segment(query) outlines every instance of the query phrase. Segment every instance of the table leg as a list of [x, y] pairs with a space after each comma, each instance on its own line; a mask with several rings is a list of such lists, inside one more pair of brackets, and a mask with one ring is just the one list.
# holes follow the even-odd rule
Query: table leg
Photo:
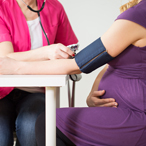
[[46, 99], [45, 104], [46, 102], [45, 108], [46, 116], [45, 120], [46, 124], [45, 123], [46, 127], [46, 133], [45, 131], [46, 137], [46, 146], [56, 146], [56, 98], [58, 95], [57, 91], [59, 91], [59, 87], [46, 87], [46, 91], [45, 92], [46, 96], [45, 101]]

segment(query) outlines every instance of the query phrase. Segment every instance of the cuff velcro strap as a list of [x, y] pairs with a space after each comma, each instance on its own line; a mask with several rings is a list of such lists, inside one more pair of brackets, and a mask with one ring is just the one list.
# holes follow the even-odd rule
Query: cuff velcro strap
[[107, 63], [113, 59], [114, 59], [113, 57], [108, 54], [101, 40], [101, 38], [99, 38], [92, 43], [82, 50], [77, 54], [76, 53], [75, 60], [80, 69], [83, 73], [89, 73], [101, 66]]

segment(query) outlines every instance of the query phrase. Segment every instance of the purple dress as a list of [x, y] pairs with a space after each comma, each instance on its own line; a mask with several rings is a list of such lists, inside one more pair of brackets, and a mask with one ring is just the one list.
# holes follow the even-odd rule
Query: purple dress
[[[75, 145], [80, 146], [146, 146], [146, 47], [138, 47], [131, 45], [117, 57], [109, 63], [109, 67], [105, 73], [101, 81], [99, 86], [99, 90], [106, 89], [106, 94], [101, 98], [115, 98], [119, 104], [118, 108], [105, 107], [77, 108], [67, 108], [57, 109], [57, 126]], [[131, 8], [119, 15], [117, 19], [124, 19], [132, 21], [141, 25], [146, 28], [146, 0], [143, 0], [137, 5]]]

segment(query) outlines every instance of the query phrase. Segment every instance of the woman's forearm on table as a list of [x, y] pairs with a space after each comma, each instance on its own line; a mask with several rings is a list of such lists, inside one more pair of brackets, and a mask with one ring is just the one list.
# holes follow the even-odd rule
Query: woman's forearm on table
[[42, 74], [47, 75], [51, 74], [55, 75], [60, 74], [70, 74], [81, 73], [81, 72], [74, 59], [60, 59], [56, 60], [41, 61], [29, 62], [18, 62], [17, 65], [16, 73], [15, 71], [14, 74]]

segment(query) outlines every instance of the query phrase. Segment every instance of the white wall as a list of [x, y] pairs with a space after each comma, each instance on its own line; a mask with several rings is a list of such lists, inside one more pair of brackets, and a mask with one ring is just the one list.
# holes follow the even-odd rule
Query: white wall
[[[111, 25], [119, 14], [120, 14], [119, 7], [126, 2], [128, 2], [128, 0], [59, 0], [62, 4], [67, 14], [74, 31], [76, 35], [79, 40], [79, 46], [80, 44], [79, 50], [83, 49], [86, 46], [102, 35]], [[103, 67], [100, 67], [100, 68], [90, 74], [86, 75], [87, 74], [82, 74], [82, 79], [78, 82], [76, 84], [75, 105], [77, 107], [82, 107], [87, 106], [86, 103], [86, 98], [89, 93], [95, 78], [99, 72]], [[61, 107], [68, 107], [67, 87], [62, 87], [61, 90]]]

